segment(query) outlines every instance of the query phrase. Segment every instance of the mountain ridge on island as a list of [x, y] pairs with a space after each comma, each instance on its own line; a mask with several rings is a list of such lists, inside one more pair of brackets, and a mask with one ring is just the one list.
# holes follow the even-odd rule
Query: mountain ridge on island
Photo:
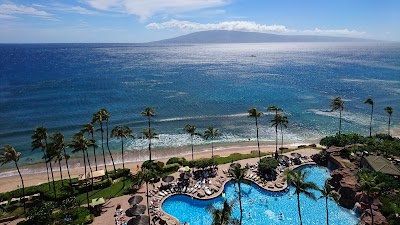
[[282, 35], [266, 33], [250, 32], [239, 31], [217, 30], [212, 30], [208, 31], [201, 31], [163, 40], [150, 42], [156, 44], [194, 44], [217, 43], [260, 43], [283, 42], [376, 42], [377, 40], [357, 38], [347, 37], [320, 36], [314, 35]]

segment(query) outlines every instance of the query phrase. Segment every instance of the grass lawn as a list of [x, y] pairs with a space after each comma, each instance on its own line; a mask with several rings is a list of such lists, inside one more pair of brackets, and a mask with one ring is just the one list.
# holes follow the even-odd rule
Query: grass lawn
[[[91, 203], [91, 199], [99, 198], [102, 197], [106, 199], [108, 199], [118, 197], [124, 195], [129, 194], [129, 191], [133, 184], [130, 178], [126, 178], [124, 177], [119, 179], [119, 181], [106, 188], [98, 190], [90, 191], [89, 194], [89, 200]], [[86, 193], [82, 193], [76, 197], [76, 200], [82, 204], [86, 204]], [[90, 185], [89, 188], [90, 190]]]

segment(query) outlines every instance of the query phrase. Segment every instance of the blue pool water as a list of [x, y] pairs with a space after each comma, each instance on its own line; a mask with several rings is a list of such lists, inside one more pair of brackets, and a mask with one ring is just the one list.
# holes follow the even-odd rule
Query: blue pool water
[[[243, 224], [253, 225], [278, 224], [299, 224], [296, 195], [292, 195], [294, 190], [291, 187], [289, 192], [282, 193], [277, 196], [273, 193], [264, 190], [253, 184], [249, 185], [243, 184], [242, 193], [246, 196], [242, 199], [244, 208]], [[182, 223], [187, 222], [191, 225], [204, 225], [211, 224], [212, 220], [211, 215], [204, 210], [208, 204], [216, 204], [217, 207], [222, 205], [223, 198], [221, 197], [211, 200], [197, 200], [185, 195], [176, 195], [165, 200], [162, 206], [163, 210], [177, 218]], [[301, 211], [304, 225], [317, 224], [326, 224], [325, 199], [320, 199], [314, 201], [302, 195], [300, 197]], [[336, 204], [335, 202], [329, 201], [329, 223], [332, 225], [354, 225], [358, 223], [359, 219], [352, 210], [345, 209]], [[305, 167], [304, 170], [309, 170], [308, 180], [315, 182], [321, 188], [325, 181], [329, 177], [329, 173], [325, 168], [315, 167]], [[230, 181], [225, 187], [226, 198], [231, 199], [238, 196], [235, 190], [235, 185]], [[235, 204], [233, 216], [239, 219], [239, 204]], [[283, 219], [278, 218], [280, 213], [283, 213]], [[321, 195], [317, 192], [315, 192], [317, 198]]]

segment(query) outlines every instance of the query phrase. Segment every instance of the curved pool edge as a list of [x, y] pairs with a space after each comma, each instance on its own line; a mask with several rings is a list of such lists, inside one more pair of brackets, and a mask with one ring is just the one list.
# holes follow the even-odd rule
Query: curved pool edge
[[[203, 201], [215, 199], [221, 196], [222, 196], [222, 194], [225, 189], [226, 184], [231, 181], [232, 181], [232, 177], [224, 181], [221, 185], [221, 187], [217, 193], [216, 191], [216, 195], [208, 196], [204, 198], [198, 198], [197, 196], [185, 193], [173, 193], [161, 199], [159, 203], [160, 206], [159, 209], [162, 214], [167, 216], [174, 220], [177, 224], [181, 224], [179, 220], [175, 217], [168, 213], [163, 210], [163, 205], [166, 200], [173, 196], [180, 195], [185, 195], [194, 199]], [[283, 184], [283, 187], [276, 190], [272, 189], [268, 189], [268, 187], [263, 186], [253, 180], [245, 178], [247, 180], [251, 181], [251, 183], [256, 185], [260, 188], [266, 191], [274, 193], [278, 193], [285, 192], [285, 191], [287, 187], [287, 183], [286, 181], [284, 186]], [[300, 167], [312, 166], [316, 166], [318, 165], [314, 162], [307, 162], [309, 163], [304, 163], [300, 165], [295, 165], [288, 168], [292, 170], [302, 168]]]

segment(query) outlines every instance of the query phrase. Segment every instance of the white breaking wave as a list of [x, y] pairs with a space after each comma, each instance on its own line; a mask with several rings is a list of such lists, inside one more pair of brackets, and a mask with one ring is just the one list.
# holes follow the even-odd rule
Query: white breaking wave
[[[345, 121], [354, 123], [365, 126], [369, 126], [370, 118], [370, 116], [366, 114], [343, 111], [342, 112], [342, 119]], [[340, 116], [338, 111], [326, 111], [318, 109], [311, 109], [307, 111], [317, 115], [330, 117], [339, 118]]]

